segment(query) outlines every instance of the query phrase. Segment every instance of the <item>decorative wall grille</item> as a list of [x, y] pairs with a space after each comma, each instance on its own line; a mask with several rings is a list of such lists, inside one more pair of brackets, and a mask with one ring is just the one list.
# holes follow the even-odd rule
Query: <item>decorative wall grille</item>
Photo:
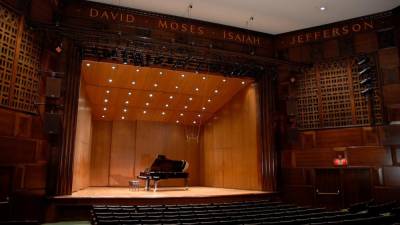
[[[341, 127], [365, 125], [371, 124], [371, 118], [367, 98], [360, 93], [364, 89], [360, 84], [361, 78], [358, 74], [358, 66], [354, 59], [344, 59], [334, 61], [319, 63], [308, 69], [304, 73], [301, 78], [297, 79], [296, 84], [297, 108], [297, 125], [299, 129], [313, 129], [335, 127]], [[373, 56], [369, 56], [372, 68], [371, 72], [375, 77], [373, 82], [374, 90], [372, 99], [373, 115], [377, 124], [382, 123], [383, 119], [381, 102], [376, 64]]]
[[33, 103], [38, 100], [39, 94], [39, 87], [40, 79], [39, 72], [40, 54], [41, 50], [39, 41], [35, 34], [32, 30], [26, 28], [24, 23], [20, 23], [21, 17], [4, 7], [0, 5], [0, 45], [1, 49], [0, 54], [0, 106], [7, 107], [21, 111], [33, 113], [36, 113], [35, 107]]

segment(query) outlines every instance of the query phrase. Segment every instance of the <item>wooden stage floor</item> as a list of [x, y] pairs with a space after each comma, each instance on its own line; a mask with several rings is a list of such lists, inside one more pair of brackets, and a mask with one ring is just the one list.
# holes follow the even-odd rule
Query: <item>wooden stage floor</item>
[[131, 191], [126, 187], [91, 187], [72, 193], [72, 195], [54, 196], [49, 199], [50, 206], [48, 208], [46, 219], [48, 221], [55, 221], [72, 218], [76, 220], [89, 219], [89, 212], [92, 205], [152, 205], [175, 204], [187, 204], [210, 203], [223, 202], [248, 201], [266, 199], [276, 199], [277, 193], [248, 190], [232, 189], [208, 187], [189, 187], [188, 191], [181, 187], [175, 187], [171, 188], [163, 187], [159, 188], [157, 192], [151, 191], [146, 191], [142, 188], [138, 191]]
[[183, 188], [177, 187], [163, 187], [158, 189], [157, 192], [152, 191], [146, 191], [141, 187], [139, 191], [129, 190], [128, 187], [91, 187], [81, 190], [75, 192], [71, 195], [65, 196], [59, 196], [55, 198], [124, 198], [188, 198], [199, 197], [197, 198], [211, 197], [234, 196], [265, 194], [266, 192], [250, 190], [230, 189], [225, 188], [203, 187], [198, 187], [190, 187], [187, 191]]

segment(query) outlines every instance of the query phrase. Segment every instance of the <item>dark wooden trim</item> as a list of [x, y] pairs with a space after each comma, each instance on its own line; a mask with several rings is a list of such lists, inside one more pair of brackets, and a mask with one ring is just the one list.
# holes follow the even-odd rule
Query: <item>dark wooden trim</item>
[[320, 121], [319, 120], [320, 127], [324, 127], [324, 114], [322, 104], [322, 96], [321, 92], [320, 77], [320, 68], [317, 64], [316, 67], [316, 72], [315, 70], [316, 76], [316, 82], [318, 98], [318, 103], [319, 119]]
[[68, 195], [72, 193], [73, 168], [74, 154], [74, 147], [77, 117], [78, 103], [79, 97], [81, 61], [80, 49], [72, 43], [69, 43], [67, 55], [67, 67], [65, 79], [65, 103], [62, 123], [63, 127], [61, 151], [58, 155], [58, 163], [57, 180], [55, 194], [58, 195]]
[[352, 122], [353, 125], [355, 125], [357, 121], [356, 118], [355, 108], [354, 91], [353, 86], [352, 69], [352, 61], [353, 60], [349, 59], [347, 61], [347, 73], [349, 85], [350, 102], [351, 106]]

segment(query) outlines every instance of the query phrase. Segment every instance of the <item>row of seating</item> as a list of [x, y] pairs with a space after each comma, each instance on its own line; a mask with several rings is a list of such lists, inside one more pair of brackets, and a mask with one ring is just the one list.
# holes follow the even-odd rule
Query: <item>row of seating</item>
[[[329, 211], [323, 208], [300, 207], [292, 204], [287, 204], [280, 202], [275, 202], [267, 200], [261, 201], [225, 203], [207, 204], [173, 205], [124, 206], [98, 205], [93, 206], [92, 213], [92, 224], [96, 225], [141, 224], [242, 224], [311, 224], [315, 225], [326, 224], [376, 224], [389, 225], [395, 223], [399, 218], [399, 214], [388, 211], [384, 214], [367, 212], [369, 210], [355, 210]], [[379, 204], [373, 207], [378, 208]], [[389, 209], [386, 204], [386, 209]]]

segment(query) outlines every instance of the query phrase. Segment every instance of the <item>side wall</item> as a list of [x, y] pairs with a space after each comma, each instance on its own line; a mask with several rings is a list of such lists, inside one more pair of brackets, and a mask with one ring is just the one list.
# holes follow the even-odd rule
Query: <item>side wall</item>
[[260, 151], [259, 146], [257, 117], [258, 107], [258, 102], [256, 85], [253, 84], [238, 93], [237, 95], [220, 110], [215, 114], [214, 118], [205, 124], [202, 136], [201, 164], [200, 162], [202, 184], [206, 186], [229, 188], [235, 188], [257, 190], [261, 190], [262, 186], [261, 178]]
[[[90, 105], [88, 101], [86, 93], [84, 88], [80, 88], [80, 91], [78, 107], [77, 123], [75, 141], [74, 163], [73, 170], [73, 179], [72, 190], [75, 191], [88, 187], [90, 183], [90, 163], [91, 153], [92, 131], [92, 118]], [[83, 87], [82, 81], [81, 79], [81, 87]]]
[[[140, 172], [150, 167], [157, 154], [163, 154], [172, 159], [183, 159], [189, 162], [190, 185], [199, 185], [199, 145], [195, 141], [187, 142], [184, 127], [179, 125], [154, 122], [138, 121], [131, 122], [125, 121], [93, 121], [93, 140], [91, 162], [91, 169], [90, 186], [127, 186], [128, 180], [135, 179]], [[180, 180], [164, 180], [160, 182], [160, 186], [181, 185], [184, 183]]]

